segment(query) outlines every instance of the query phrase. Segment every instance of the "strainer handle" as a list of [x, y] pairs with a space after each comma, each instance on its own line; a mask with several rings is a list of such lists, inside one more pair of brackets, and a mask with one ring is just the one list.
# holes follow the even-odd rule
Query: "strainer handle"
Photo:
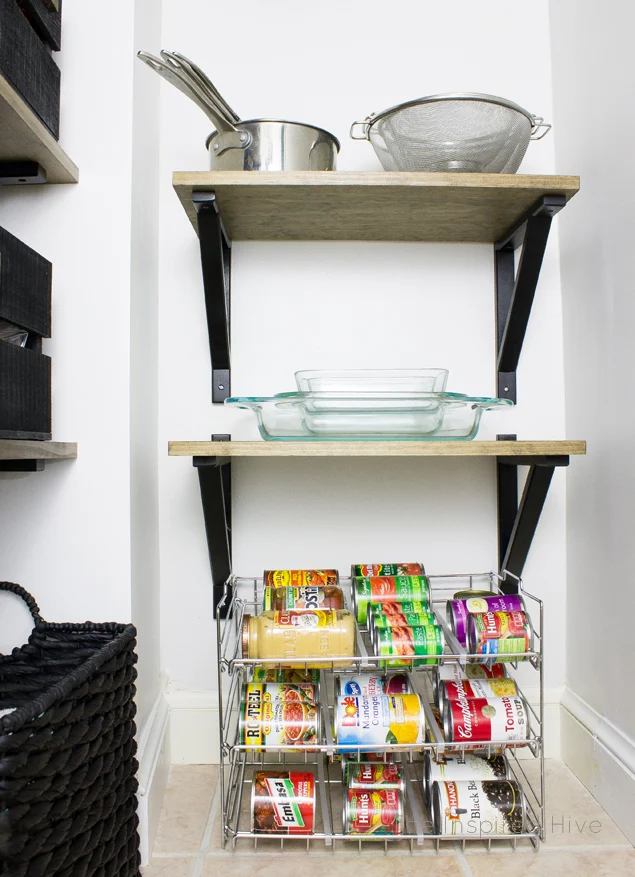
[[[350, 137], [355, 140], [369, 140], [368, 134], [370, 127], [370, 120], [368, 118], [362, 121], [357, 121], [352, 124], [350, 130]], [[357, 127], [358, 126], [362, 126], [363, 132], [361, 136], [354, 133]]]
[[[532, 131], [530, 139], [534, 141], [540, 140], [544, 138], [551, 128], [553, 126], [549, 123], [545, 123], [543, 117], [534, 116], [533, 118]], [[539, 136], [535, 136], [541, 128], [545, 129]]]

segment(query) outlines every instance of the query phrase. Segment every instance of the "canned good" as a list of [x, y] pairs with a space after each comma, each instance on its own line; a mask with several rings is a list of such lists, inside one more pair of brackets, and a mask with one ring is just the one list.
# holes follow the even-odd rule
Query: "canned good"
[[463, 781], [438, 781], [433, 783], [431, 792], [434, 833], [443, 836], [465, 835], [475, 837], [524, 833], [527, 822], [525, 797], [520, 784], [512, 780], [465, 780]]
[[273, 702], [282, 701], [305, 700], [313, 703], [318, 701], [318, 687], [312, 683], [258, 683], [250, 682], [243, 685], [242, 700], [268, 700]]
[[405, 694], [411, 692], [411, 686], [406, 674], [395, 674], [391, 676], [386, 676], [375, 674], [359, 674], [350, 676], [339, 675], [335, 678], [335, 690], [336, 696], [352, 695], [357, 696], [367, 696], [385, 694]]
[[[493, 655], [497, 657], [488, 659], [500, 662], [516, 660], [518, 655], [533, 650], [533, 630], [528, 616], [522, 611], [510, 612], [487, 612], [468, 616], [467, 628], [468, 650], [471, 654], [477, 654], [485, 656]], [[487, 662], [488, 658], [483, 656], [482, 661]]]
[[464, 589], [454, 593], [453, 599], [465, 599], [478, 596], [483, 597], [491, 596], [493, 592], [490, 590]]
[[469, 699], [463, 694], [456, 700], [446, 700], [443, 712], [443, 722], [444, 736], [447, 741], [478, 745], [491, 741], [506, 743], [515, 741], [524, 742], [529, 738], [529, 722], [527, 706], [523, 696], [510, 697]]
[[255, 774], [252, 788], [251, 807], [253, 819], [253, 832], [260, 833], [294, 835], [308, 835], [313, 833], [315, 805], [315, 779], [312, 772], [279, 771], [260, 771]]
[[320, 671], [317, 669], [308, 670], [294, 669], [284, 669], [272, 668], [261, 665], [254, 665], [253, 672], [253, 681], [261, 683], [310, 683], [317, 685], [320, 681]]
[[[382, 657], [387, 656], [398, 656], [382, 662], [381, 667], [415, 667], [438, 663], [438, 656], [443, 655], [444, 645], [444, 639], [441, 627], [429, 625], [416, 627], [396, 627], [374, 630], [375, 640], [374, 639], [375, 654]], [[424, 655], [429, 657], [424, 658], [416, 657]]]
[[317, 704], [306, 698], [300, 691], [290, 699], [283, 700], [278, 697], [267, 696], [266, 685], [254, 684], [249, 686], [245, 699], [241, 704], [239, 718], [239, 732], [241, 744], [249, 747], [292, 746], [302, 748], [319, 745], [321, 733], [321, 715]]
[[424, 614], [429, 614], [431, 611], [429, 602], [425, 601], [403, 601], [399, 602], [389, 602], [369, 603], [367, 611], [367, 623], [370, 624], [375, 616], [389, 616], [393, 615], [398, 616], [409, 613]]
[[369, 615], [369, 628], [383, 629], [391, 627], [397, 627], [410, 626], [408, 627], [433, 625], [437, 624], [436, 616], [431, 612], [422, 613], [409, 612], [402, 614], [377, 614]]
[[403, 792], [405, 786], [402, 768], [394, 763], [365, 763], [361, 764], [347, 764], [346, 769], [346, 784], [349, 789], [368, 789], [381, 788], [398, 790]]
[[513, 595], [493, 594], [489, 593], [485, 596], [477, 596], [471, 595], [466, 598], [450, 600], [447, 604], [447, 615], [448, 621], [458, 641], [463, 646], [467, 646], [467, 619], [470, 614], [474, 614], [499, 611], [508, 612], [525, 610], [524, 602], [521, 596]]
[[339, 579], [339, 574], [337, 569], [326, 569], [324, 570], [265, 570], [263, 574], [263, 584], [266, 586], [278, 587], [291, 586], [327, 586], [338, 585]]
[[388, 576], [355, 578], [353, 582], [352, 597], [356, 616], [359, 623], [365, 624], [367, 620], [368, 607], [369, 603], [394, 603], [406, 601], [429, 601], [429, 583], [427, 578], [421, 574], [414, 576]]
[[424, 754], [423, 767], [423, 780], [424, 802], [430, 807], [432, 782], [451, 781], [506, 779], [509, 775], [509, 768], [504, 756], [494, 756], [489, 758], [471, 753], [458, 753], [435, 758], [427, 750]]
[[342, 760], [343, 783], [346, 779], [346, 770], [349, 765], [372, 764], [390, 764], [394, 763], [394, 757], [392, 752], [362, 752], [357, 751], [353, 752], [347, 752], [338, 754], [331, 760]]
[[437, 704], [440, 702], [440, 681], [457, 681], [463, 679], [492, 679], [503, 678], [507, 676], [507, 671], [504, 664], [494, 664], [487, 666], [480, 664], [468, 664], [462, 667], [458, 664], [443, 664], [433, 671], [432, 678], [432, 684], [434, 699]]
[[364, 577], [387, 576], [418, 575], [423, 575], [425, 572], [424, 566], [420, 563], [395, 563], [391, 564], [354, 564], [351, 568], [351, 578]]
[[301, 611], [312, 611], [320, 609], [345, 609], [345, 604], [343, 592], [339, 587], [302, 586], [298, 587], [285, 586], [279, 587], [265, 586], [263, 593], [263, 611], [273, 610], [282, 611], [290, 610]]
[[393, 789], [348, 789], [344, 797], [343, 810], [343, 829], [345, 834], [354, 835], [397, 835], [402, 833], [402, 828], [404, 815], [402, 798], [399, 792]]
[[383, 747], [401, 744], [416, 744], [422, 740], [423, 714], [419, 696], [415, 694], [402, 695], [346, 696], [337, 698], [335, 712], [335, 729], [338, 745], [343, 748], [361, 750], [377, 750]]
[[508, 677], [500, 679], [462, 679], [455, 681], [440, 682], [439, 703], [442, 710], [446, 700], [457, 700], [463, 695], [469, 700], [481, 698], [496, 698], [505, 696], [513, 697], [518, 694], [517, 686], [512, 678]]

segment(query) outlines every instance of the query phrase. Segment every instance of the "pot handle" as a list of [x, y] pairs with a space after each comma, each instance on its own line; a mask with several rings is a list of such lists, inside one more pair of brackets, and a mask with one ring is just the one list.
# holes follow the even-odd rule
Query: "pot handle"
[[[548, 123], [545, 123], [543, 117], [533, 116], [532, 129], [530, 140], [535, 141], [543, 139], [552, 127], [552, 125]], [[539, 136], [535, 136], [541, 128], [546, 129]]]
[[230, 149], [237, 149], [246, 150], [251, 144], [253, 139], [251, 134], [247, 131], [239, 129], [233, 132], [220, 132], [213, 139], [211, 147], [214, 154], [219, 156]]
[[[369, 140], [370, 118], [368, 118], [362, 121], [357, 121], [352, 124], [350, 130], [350, 137], [355, 140]], [[362, 126], [362, 135], [356, 135], [355, 131], [358, 126]]]

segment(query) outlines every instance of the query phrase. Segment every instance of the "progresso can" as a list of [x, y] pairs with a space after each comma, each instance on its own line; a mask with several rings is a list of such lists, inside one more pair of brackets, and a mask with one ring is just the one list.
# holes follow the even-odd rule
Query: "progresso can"
[[373, 603], [369, 604], [367, 614], [369, 624], [373, 617], [378, 615], [387, 616], [391, 615], [400, 616], [407, 613], [426, 614], [431, 612], [429, 601], [402, 601], [400, 602], [387, 602]]
[[402, 797], [398, 790], [382, 788], [376, 789], [347, 789], [344, 796], [343, 807], [343, 826], [344, 834], [365, 836], [390, 835], [398, 835], [402, 833], [404, 815]]
[[265, 570], [263, 574], [263, 586], [282, 587], [289, 586], [296, 587], [337, 585], [339, 581], [339, 574], [337, 569], [313, 570]]
[[318, 705], [306, 697], [302, 691], [288, 694], [284, 700], [277, 695], [267, 694], [267, 684], [249, 684], [239, 711], [239, 735], [241, 745], [249, 747], [265, 747], [292, 746], [299, 751], [309, 747], [319, 745], [321, 738], [321, 715]]
[[284, 771], [261, 771], [255, 773], [252, 788], [251, 807], [254, 833], [293, 835], [309, 835], [313, 833], [315, 805], [315, 778], [312, 772]]
[[394, 613], [386, 614], [369, 614], [369, 628], [382, 629], [392, 627], [413, 626], [421, 626], [434, 625], [438, 623], [435, 615], [431, 612], [409, 612], [401, 614]]
[[527, 824], [527, 809], [525, 797], [521, 786], [515, 780], [474, 780], [433, 782], [431, 791], [434, 834], [444, 836], [488, 837], [497, 835], [520, 834], [524, 832]]
[[469, 615], [490, 612], [508, 612], [525, 610], [524, 602], [521, 596], [516, 595], [491, 594], [487, 596], [471, 596], [465, 599], [457, 599], [449, 600], [447, 604], [447, 617], [451, 628], [460, 644], [466, 647], [467, 643], [467, 623]]
[[372, 674], [358, 674], [350, 676], [340, 675], [335, 678], [335, 691], [337, 696], [351, 695], [356, 696], [368, 696], [382, 694], [403, 694], [410, 693], [412, 689], [407, 674], [382, 675]]
[[528, 616], [522, 611], [512, 611], [510, 612], [487, 612], [468, 616], [467, 628], [468, 650], [470, 654], [484, 656], [480, 659], [484, 664], [490, 661], [505, 662], [517, 660], [519, 655], [533, 650], [533, 630]]
[[444, 637], [440, 627], [432, 625], [413, 627], [394, 627], [374, 630], [375, 655], [388, 658], [380, 663], [382, 667], [417, 667], [438, 663], [444, 649]]
[[365, 789], [380, 788], [404, 791], [404, 778], [401, 766], [394, 763], [374, 763], [353, 764], [349, 763], [346, 767], [346, 784], [349, 789]]
[[410, 601], [428, 602], [430, 592], [428, 579], [422, 575], [413, 576], [394, 576], [362, 577], [353, 579], [352, 598], [357, 621], [361, 624], [366, 624], [369, 604], [374, 603], [394, 603]]
[[296, 669], [282, 669], [272, 668], [261, 665], [255, 665], [253, 671], [253, 682], [264, 683], [291, 683], [295, 684], [306, 683], [311, 683], [318, 686], [320, 680], [320, 673], [319, 669], [306, 670]]
[[448, 753], [444, 756], [433, 757], [431, 753], [426, 750], [423, 757], [423, 782], [424, 802], [430, 807], [432, 784], [437, 781], [450, 781], [504, 779], [509, 776], [509, 768], [504, 756], [494, 756], [489, 758], [471, 753], [456, 752]]
[[462, 679], [455, 681], [440, 682], [439, 704], [442, 711], [446, 700], [457, 700], [463, 695], [469, 700], [481, 698], [512, 697], [518, 695], [518, 689], [514, 680], [509, 677], [499, 679]]
[[462, 694], [456, 701], [446, 700], [442, 715], [444, 736], [447, 741], [466, 744], [470, 749], [489, 749], [487, 743], [493, 741], [502, 744], [517, 743], [521, 745], [527, 741], [529, 734], [529, 721], [527, 705], [522, 695], [511, 697], [469, 699]]
[[363, 577], [386, 576], [422, 575], [426, 572], [422, 563], [413, 563], [370, 564], [353, 564], [351, 568], [351, 578]]
[[434, 670], [432, 674], [432, 684], [434, 699], [438, 705], [440, 701], [440, 681], [457, 681], [461, 679], [492, 679], [503, 678], [507, 676], [507, 671], [504, 664], [494, 664], [487, 666], [480, 664], [466, 664], [463, 668], [458, 664], [443, 664]]
[[404, 695], [377, 695], [366, 697], [346, 696], [337, 698], [335, 710], [335, 731], [339, 748], [344, 751], [370, 751], [401, 744], [415, 744], [420, 743], [423, 735], [423, 712], [419, 696], [415, 694]]

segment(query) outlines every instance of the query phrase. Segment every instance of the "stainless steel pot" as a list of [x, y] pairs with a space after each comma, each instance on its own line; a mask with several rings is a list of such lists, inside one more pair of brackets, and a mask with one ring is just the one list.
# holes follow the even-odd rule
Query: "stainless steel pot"
[[340, 144], [336, 137], [324, 129], [306, 124], [282, 120], [256, 119], [238, 122], [236, 132], [213, 132], [206, 141], [210, 156], [210, 170], [311, 171], [334, 171]]

